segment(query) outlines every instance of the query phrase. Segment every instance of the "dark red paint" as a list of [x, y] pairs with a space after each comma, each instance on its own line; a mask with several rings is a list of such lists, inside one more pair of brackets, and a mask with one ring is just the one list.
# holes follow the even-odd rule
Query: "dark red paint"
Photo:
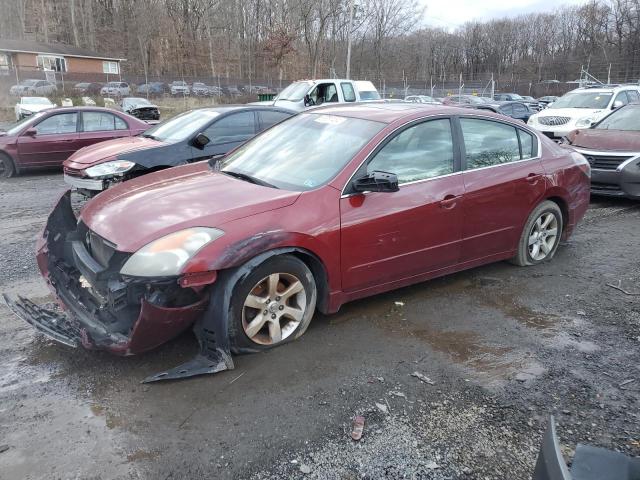
[[[374, 119], [387, 124], [329, 184], [303, 193], [258, 186], [211, 170], [206, 162], [161, 171], [126, 182], [98, 195], [82, 211], [80, 220], [100, 236], [117, 245], [117, 250], [132, 253], [154, 240], [172, 232], [195, 226], [216, 227], [226, 232], [223, 236], [202, 248], [184, 267], [178, 283], [184, 287], [218, 281], [215, 272], [242, 264], [258, 254], [279, 248], [294, 249], [315, 256], [321, 263], [327, 278], [326, 298], [320, 300], [327, 312], [335, 312], [345, 302], [483, 264], [513, 257], [528, 215], [543, 200], [552, 199], [560, 205], [565, 217], [564, 239], [570, 234], [587, 209], [590, 189], [587, 164], [580, 155], [541, 136], [519, 123], [494, 114], [447, 107], [425, 107], [408, 111], [383, 106], [378, 109], [353, 107], [326, 107], [322, 113]], [[447, 176], [401, 185], [398, 192], [342, 195], [344, 187], [367, 156], [394, 130], [416, 119], [428, 118], [436, 115], [493, 118], [529, 131], [540, 140], [540, 157], [477, 170], [456, 172]], [[140, 326], [134, 329], [125, 351], [130, 353], [158, 344], [158, 329], [163, 329], [162, 338], [175, 334], [196, 318], [187, 307], [172, 317], [164, 312], [153, 312], [145, 305]], [[150, 341], [137, 338], [138, 334], [153, 332]]]
[[[122, 112], [95, 107], [65, 107], [46, 110], [42, 116], [37, 115], [24, 122], [16, 133], [11, 135], [0, 135], [0, 154], [6, 154], [11, 158], [18, 171], [37, 168], [61, 166], [64, 161], [81, 148], [110, 139], [137, 135], [149, 128], [148, 124]], [[26, 132], [51, 116], [65, 113], [78, 113], [77, 127], [75, 132], [67, 133], [37, 134], [33, 136], [27, 134]], [[127, 129], [84, 132], [82, 127], [81, 116], [82, 112], [93, 112], [91, 111], [107, 112], [121, 118], [127, 125]]]

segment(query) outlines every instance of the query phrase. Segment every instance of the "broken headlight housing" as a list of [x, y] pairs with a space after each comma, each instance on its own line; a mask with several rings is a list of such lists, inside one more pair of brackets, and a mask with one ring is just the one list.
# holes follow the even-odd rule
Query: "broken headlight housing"
[[175, 276], [179, 275], [182, 268], [202, 247], [224, 235], [223, 231], [215, 228], [201, 227], [193, 227], [164, 236], [144, 246], [129, 258], [120, 271], [121, 275], [144, 277], [154, 277]]
[[86, 173], [89, 177], [94, 178], [115, 175], [121, 175], [132, 169], [135, 165], [135, 163], [127, 160], [116, 160], [107, 162], [87, 168]]

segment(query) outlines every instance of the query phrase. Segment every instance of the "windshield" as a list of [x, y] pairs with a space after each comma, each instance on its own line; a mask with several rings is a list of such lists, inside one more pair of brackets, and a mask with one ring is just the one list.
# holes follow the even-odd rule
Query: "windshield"
[[25, 118], [17, 122], [10, 124], [6, 130], [6, 135], [15, 135], [19, 133], [26, 124], [31, 122], [45, 115], [45, 112], [39, 112], [35, 114]]
[[282, 91], [278, 97], [278, 100], [299, 101], [303, 99], [305, 94], [307, 93], [311, 85], [310, 83], [306, 82], [297, 82], [289, 85]]
[[199, 132], [202, 128], [219, 115], [219, 113], [211, 110], [193, 110], [174, 117], [167, 121], [159, 124], [145, 131], [143, 136], [152, 138], [163, 142], [174, 143], [182, 141]]
[[333, 178], [374, 135], [384, 128], [385, 124], [373, 121], [322, 114], [300, 114], [273, 127], [244, 145], [224, 159], [221, 166], [222, 171], [250, 176], [264, 183], [288, 190], [303, 191], [312, 189], [324, 184]]
[[617, 109], [605, 118], [594, 127], [595, 129], [599, 129], [633, 131], [640, 131], [640, 108], [636, 106], [628, 106]]
[[22, 97], [20, 102], [21, 104], [30, 105], [52, 105], [52, 104], [49, 99], [42, 97]]
[[376, 91], [359, 91], [360, 99], [363, 100], [378, 100], [381, 98], [378, 92]]
[[613, 94], [612, 93], [592, 92], [581, 92], [577, 93], [570, 93], [566, 94], [554, 102], [553, 105], [549, 106], [550, 109], [567, 108], [577, 108], [600, 109], [606, 108]]

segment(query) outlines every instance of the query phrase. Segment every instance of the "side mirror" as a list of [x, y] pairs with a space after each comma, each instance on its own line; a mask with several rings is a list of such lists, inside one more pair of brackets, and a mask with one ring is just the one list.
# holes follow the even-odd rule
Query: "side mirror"
[[35, 128], [28, 128], [24, 133], [24, 135], [32, 137], [35, 137], [37, 134], [37, 129]]
[[203, 149], [206, 145], [210, 143], [210, 139], [203, 133], [198, 133], [194, 139], [193, 140], [193, 145], [199, 149]]
[[356, 192], [395, 192], [399, 190], [397, 174], [380, 171], [373, 171], [371, 173], [356, 179], [353, 182], [353, 187]]
[[615, 100], [612, 106], [612, 110], [618, 109], [619, 108], [625, 105], [624, 104], [622, 101], [618, 100]]

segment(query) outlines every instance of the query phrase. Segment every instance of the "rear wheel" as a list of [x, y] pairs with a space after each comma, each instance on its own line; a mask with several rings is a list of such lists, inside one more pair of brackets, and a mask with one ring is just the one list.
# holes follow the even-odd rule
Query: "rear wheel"
[[229, 320], [229, 333], [232, 346], [236, 351], [269, 349], [300, 337], [307, 329], [315, 310], [317, 295], [316, 285], [312, 272], [302, 261], [292, 255], [283, 255], [270, 258], [255, 268], [235, 287], [232, 299], [232, 316]]
[[0, 153], [0, 178], [8, 178], [13, 176], [16, 172], [14, 164], [12, 160], [8, 155]]
[[549, 201], [544, 201], [531, 213], [523, 230], [518, 247], [517, 255], [512, 260], [516, 265], [523, 266], [534, 265], [549, 260], [554, 256], [559, 244], [563, 228], [563, 220], [562, 213], [559, 207], [555, 202]]

